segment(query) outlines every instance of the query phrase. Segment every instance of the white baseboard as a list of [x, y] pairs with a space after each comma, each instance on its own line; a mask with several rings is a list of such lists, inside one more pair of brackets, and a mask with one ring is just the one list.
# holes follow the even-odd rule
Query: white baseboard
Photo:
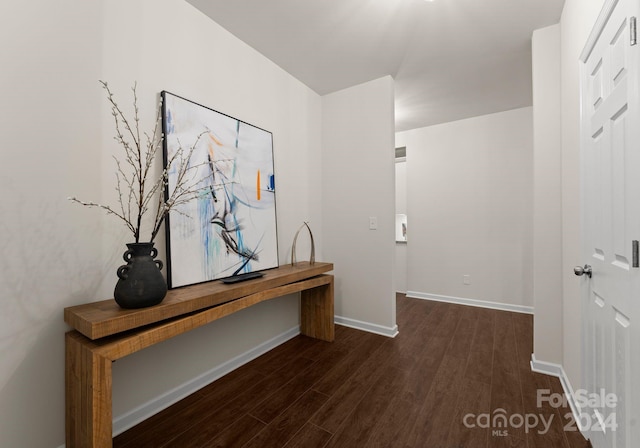
[[388, 337], [395, 338], [399, 333], [397, 324], [393, 327], [387, 327], [376, 324], [361, 321], [340, 316], [336, 315], [334, 319], [335, 324], [373, 333]]
[[[556, 377], [560, 380], [575, 422], [580, 425], [582, 421], [581, 417], [581, 409], [576, 400], [574, 391], [562, 365], [538, 360], [536, 359], [535, 354], [532, 354], [530, 363], [532, 372], [535, 372]], [[585, 428], [579, 427], [580, 431], [584, 433]]]
[[115, 417], [113, 421], [113, 435], [116, 436], [193, 393], [223, 376], [300, 334], [300, 327], [296, 326], [285, 332], [218, 366], [189, 381], [120, 416]]
[[480, 300], [474, 299], [454, 297], [434, 294], [411, 291], [407, 291], [406, 297], [419, 299], [436, 301], [478, 307], [528, 314], [534, 314], [534, 309], [533, 307]]
[[[115, 417], [113, 421], [113, 436], [120, 434], [182, 399], [194, 393], [198, 390], [234, 370], [300, 334], [300, 327], [296, 326], [285, 332], [236, 357], [185, 383], [122, 415]], [[342, 317], [335, 315], [335, 323], [341, 325], [389, 337], [395, 337], [398, 333], [397, 325], [393, 328]], [[64, 444], [58, 448], [65, 448]]]
[[[113, 436], [120, 434], [182, 399], [194, 393], [198, 390], [225, 375], [300, 334], [300, 327], [296, 326], [285, 332], [218, 366], [189, 381], [122, 415], [115, 417], [113, 421]], [[65, 448], [65, 443], [57, 448]]]

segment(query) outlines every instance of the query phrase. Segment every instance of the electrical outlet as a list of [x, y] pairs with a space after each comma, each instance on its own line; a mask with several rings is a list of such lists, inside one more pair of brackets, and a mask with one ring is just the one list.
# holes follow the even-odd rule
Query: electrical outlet
[[377, 221], [377, 217], [369, 217], [369, 229], [372, 230], [377, 230], [378, 223]]
[[463, 284], [466, 285], [470, 285], [471, 283], [471, 279], [470, 275], [463, 275]]

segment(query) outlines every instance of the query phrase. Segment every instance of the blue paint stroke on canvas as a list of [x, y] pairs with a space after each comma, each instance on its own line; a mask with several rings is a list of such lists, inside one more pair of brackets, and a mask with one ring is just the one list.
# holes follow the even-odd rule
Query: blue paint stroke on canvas
[[268, 178], [268, 183], [267, 190], [271, 191], [275, 191], [275, 177], [272, 173]]
[[[181, 146], [187, 148], [198, 141], [190, 162], [197, 169], [199, 178], [206, 178], [202, 186], [202, 194], [170, 215], [168, 222], [168, 244], [171, 256], [171, 286], [175, 287], [229, 276], [241, 272], [249, 272], [278, 266], [272, 138], [269, 132], [165, 92], [166, 150], [169, 156]], [[172, 173], [169, 173], [169, 185], [171, 189]]]

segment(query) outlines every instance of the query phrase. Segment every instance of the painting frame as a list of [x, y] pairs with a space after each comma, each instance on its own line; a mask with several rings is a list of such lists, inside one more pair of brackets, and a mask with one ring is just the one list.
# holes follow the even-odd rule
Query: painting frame
[[[166, 218], [167, 284], [170, 289], [259, 272], [279, 266], [273, 136], [271, 132], [165, 90], [161, 92], [164, 167], [177, 151], [190, 155], [189, 163], [199, 184], [197, 196], [173, 208]], [[175, 186], [178, 173], [170, 169], [167, 173], [165, 196]]]

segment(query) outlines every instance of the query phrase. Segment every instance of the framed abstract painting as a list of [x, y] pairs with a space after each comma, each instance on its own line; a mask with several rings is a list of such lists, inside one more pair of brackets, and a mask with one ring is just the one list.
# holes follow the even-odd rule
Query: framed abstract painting
[[[200, 183], [197, 196], [179, 204], [170, 212], [166, 222], [167, 252], [167, 280], [169, 289], [278, 267], [278, 257], [273, 140], [270, 132], [168, 92], [162, 91], [162, 114], [165, 165], [177, 152], [190, 153], [191, 175]], [[168, 192], [173, 188], [180, 173], [168, 171]]]

